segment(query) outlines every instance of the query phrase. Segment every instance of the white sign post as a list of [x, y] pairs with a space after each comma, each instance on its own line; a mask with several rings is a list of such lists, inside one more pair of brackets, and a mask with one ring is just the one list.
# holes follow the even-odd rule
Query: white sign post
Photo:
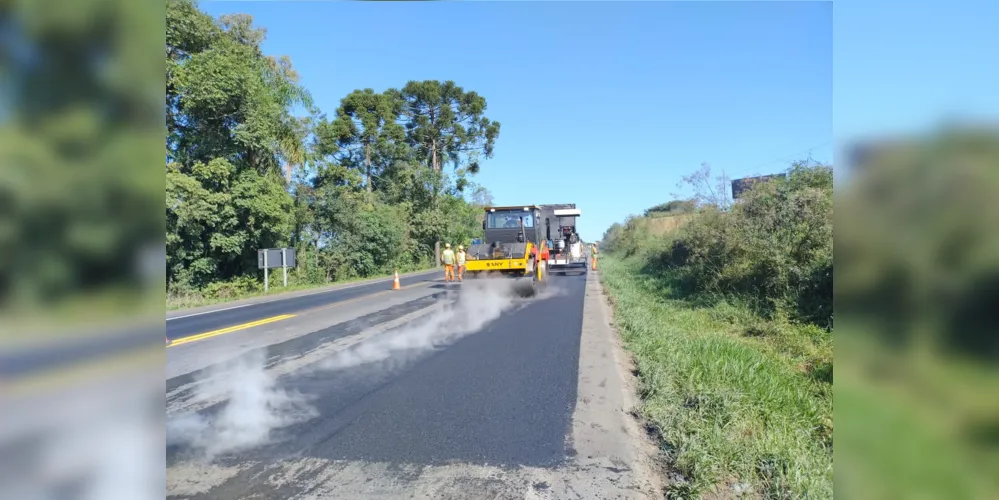
[[283, 272], [283, 285], [287, 288], [287, 268], [296, 268], [296, 253], [294, 248], [275, 248], [273, 249], [258, 249], [258, 268], [264, 269], [264, 290], [266, 294], [269, 290], [269, 268], [282, 268]]
[[282, 258], [283, 280], [283, 287], [287, 287], [287, 262], [286, 249], [282, 248], [281, 252], [282, 254]]

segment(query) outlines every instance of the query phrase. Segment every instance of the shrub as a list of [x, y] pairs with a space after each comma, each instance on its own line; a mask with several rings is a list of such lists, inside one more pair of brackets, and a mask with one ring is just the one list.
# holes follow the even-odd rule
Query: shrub
[[239, 276], [228, 281], [216, 282], [211, 283], [204, 288], [202, 293], [204, 297], [211, 299], [226, 299], [239, 297], [262, 290], [262, 284], [255, 277], [249, 276]]
[[651, 215], [660, 214], [667, 214], [671, 215], [680, 214], [684, 214], [692, 212], [696, 210], [696, 201], [692, 200], [673, 200], [666, 203], [657, 205], [646, 210], [644, 215], [647, 217]]
[[[739, 202], [729, 209], [711, 204], [703, 206], [691, 220], [674, 233], [664, 237], [654, 235], [644, 229], [643, 218], [633, 217], [604, 235], [608, 250], [624, 256], [643, 260], [645, 273], [667, 274], [677, 291], [688, 297], [732, 296], [750, 305], [765, 317], [789, 317], [827, 327], [832, 326], [832, 170], [828, 166], [797, 163], [789, 171], [787, 177], [753, 185]], [[667, 203], [650, 209], [652, 214], [688, 205]]]

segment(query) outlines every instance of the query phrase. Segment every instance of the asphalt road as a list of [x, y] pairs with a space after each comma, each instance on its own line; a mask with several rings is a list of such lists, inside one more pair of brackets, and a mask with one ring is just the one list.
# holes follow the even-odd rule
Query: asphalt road
[[[306, 463], [379, 464], [398, 473], [389, 482], [406, 484], [406, 469], [447, 466], [557, 468], [576, 455], [570, 436], [579, 380], [580, 346], [586, 276], [555, 276], [551, 282], [556, 293], [516, 303], [512, 308], [475, 331], [416, 355], [405, 355], [331, 371], [299, 369], [283, 374], [272, 391], [303, 396], [315, 412], [307, 418], [275, 431], [273, 442], [215, 456], [206, 462], [187, 441], [167, 447], [169, 498], [212, 499], [264, 498], [324, 498], [321, 487], [331, 467], [306, 468]], [[330, 342], [348, 338], [358, 330], [339, 325], [269, 348], [265, 357], [270, 368], [279, 364], [281, 359], [295, 359]], [[198, 375], [168, 380], [168, 405], [191, 398], [185, 389]], [[200, 410], [201, 414], [218, 417], [229, 403], [221, 402]], [[237, 322], [288, 310], [269, 308], [266, 313], [244, 311]], [[294, 480], [275, 480], [275, 472], [297, 466]], [[415, 303], [384, 314], [397, 318], [419, 308]], [[359, 485], [375, 480], [373, 471], [357, 473]], [[347, 490], [327, 491], [324, 497], [353, 498]], [[466, 292], [460, 290], [434, 299], [449, 302]], [[531, 487], [543, 492], [549, 484], [539, 481]], [[474, 499], [474, 483], [461, 486]], [[379, 497], [370, 490], [361, 497]]]
[[[145, 349], [156, 348], [163, 345], [160, 339], [162, 324], [140, 324], [117, 327], [116, 331], [82, 332], [76, 337], [68, 340], [42, 344], [36, 347], [0, 352], [0, 381], [17, 381], [88, 363], [99, 363]], [[388, 290], [392, 282], [378, 281], [283, 298], [273, 298], [262, 302], [243, 304], [234, 307], [225, 305], [188, 315], [182, 312], [177, 316], [166, 319], [166, 337], [172, 341], [281, 315], [298, 313], [316, 307], [353, 300]], [[440, 279], [442, 271], [400, 276], [400, 285], [404, 287]]]
[[[390, 289], [391, 282], [380, 281], [373, 283], [358, 284], [332, 290], [285, 298], [265, 302], [248, 304], [231, 307], [222, 306], [214, 310], [169, 318], [166, 322], [166, 337], [172, 341], [190, 336], [286, 314], [292, 314], [312, 308], [359, 298]], [[404, 287], [441, 278], [443, 271], [436, 273], [426, 273], [400, 277], [400, 285]]]

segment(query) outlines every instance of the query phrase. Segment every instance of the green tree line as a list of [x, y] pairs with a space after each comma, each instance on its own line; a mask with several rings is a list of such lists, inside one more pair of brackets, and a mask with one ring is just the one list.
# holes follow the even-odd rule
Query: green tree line
[[266, 30], [253, 24], [251, 16], [239, 14], [212, 18], [191, 1], [167, 2], [166, 87], [166, 213], [167, 275], [169, 295], [199, 294], [213, 298], [257, 290], [262, 272], [257, 269], [256, 249], [291, 246], [297, 249], [298, 265], [291, 277], [297, 283], [324, 283], [431, 265], [436, 241], [466, 242], [481, 232], [481, 205], [491, 201], [487, 190], [471, 181], [485, 160], [492, 156], [501, 125], [485, 116], [486, 98], [451, 81], [413, 81], [379, 92], [368, 88], [351, 91], [331, 114], [318, 110], [288, 58], [265, 55], [260, 47]]

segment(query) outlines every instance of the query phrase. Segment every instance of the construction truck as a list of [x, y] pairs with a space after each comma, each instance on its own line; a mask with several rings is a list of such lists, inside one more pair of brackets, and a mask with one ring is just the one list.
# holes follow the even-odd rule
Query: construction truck
[[545, 281], [545, 269], [549, 256], [545, 228], [542, 224], [541, 207], [536, 205], [510, 206], [486, 207], [483, 228], [484, 235], [481, 242], [470, 244], [466, 252], [465, 276], [473, 279], [488, 276], [502, 276], [515, 279], [514, 285], [517, 293], [523, 296], [530, 296], [536, 294]]
[[564, 273], [569, 270], [581, 269], [585, 274], [586, 268], [586, 256], [583, 243], [576, 229], [577, 218], [581, 216], [581, 211], [573, 204], [553, 204], [551, 205], [543, 205], [541, 210], [546, 236], [550, 250], [547, 265], [549, 272]]

